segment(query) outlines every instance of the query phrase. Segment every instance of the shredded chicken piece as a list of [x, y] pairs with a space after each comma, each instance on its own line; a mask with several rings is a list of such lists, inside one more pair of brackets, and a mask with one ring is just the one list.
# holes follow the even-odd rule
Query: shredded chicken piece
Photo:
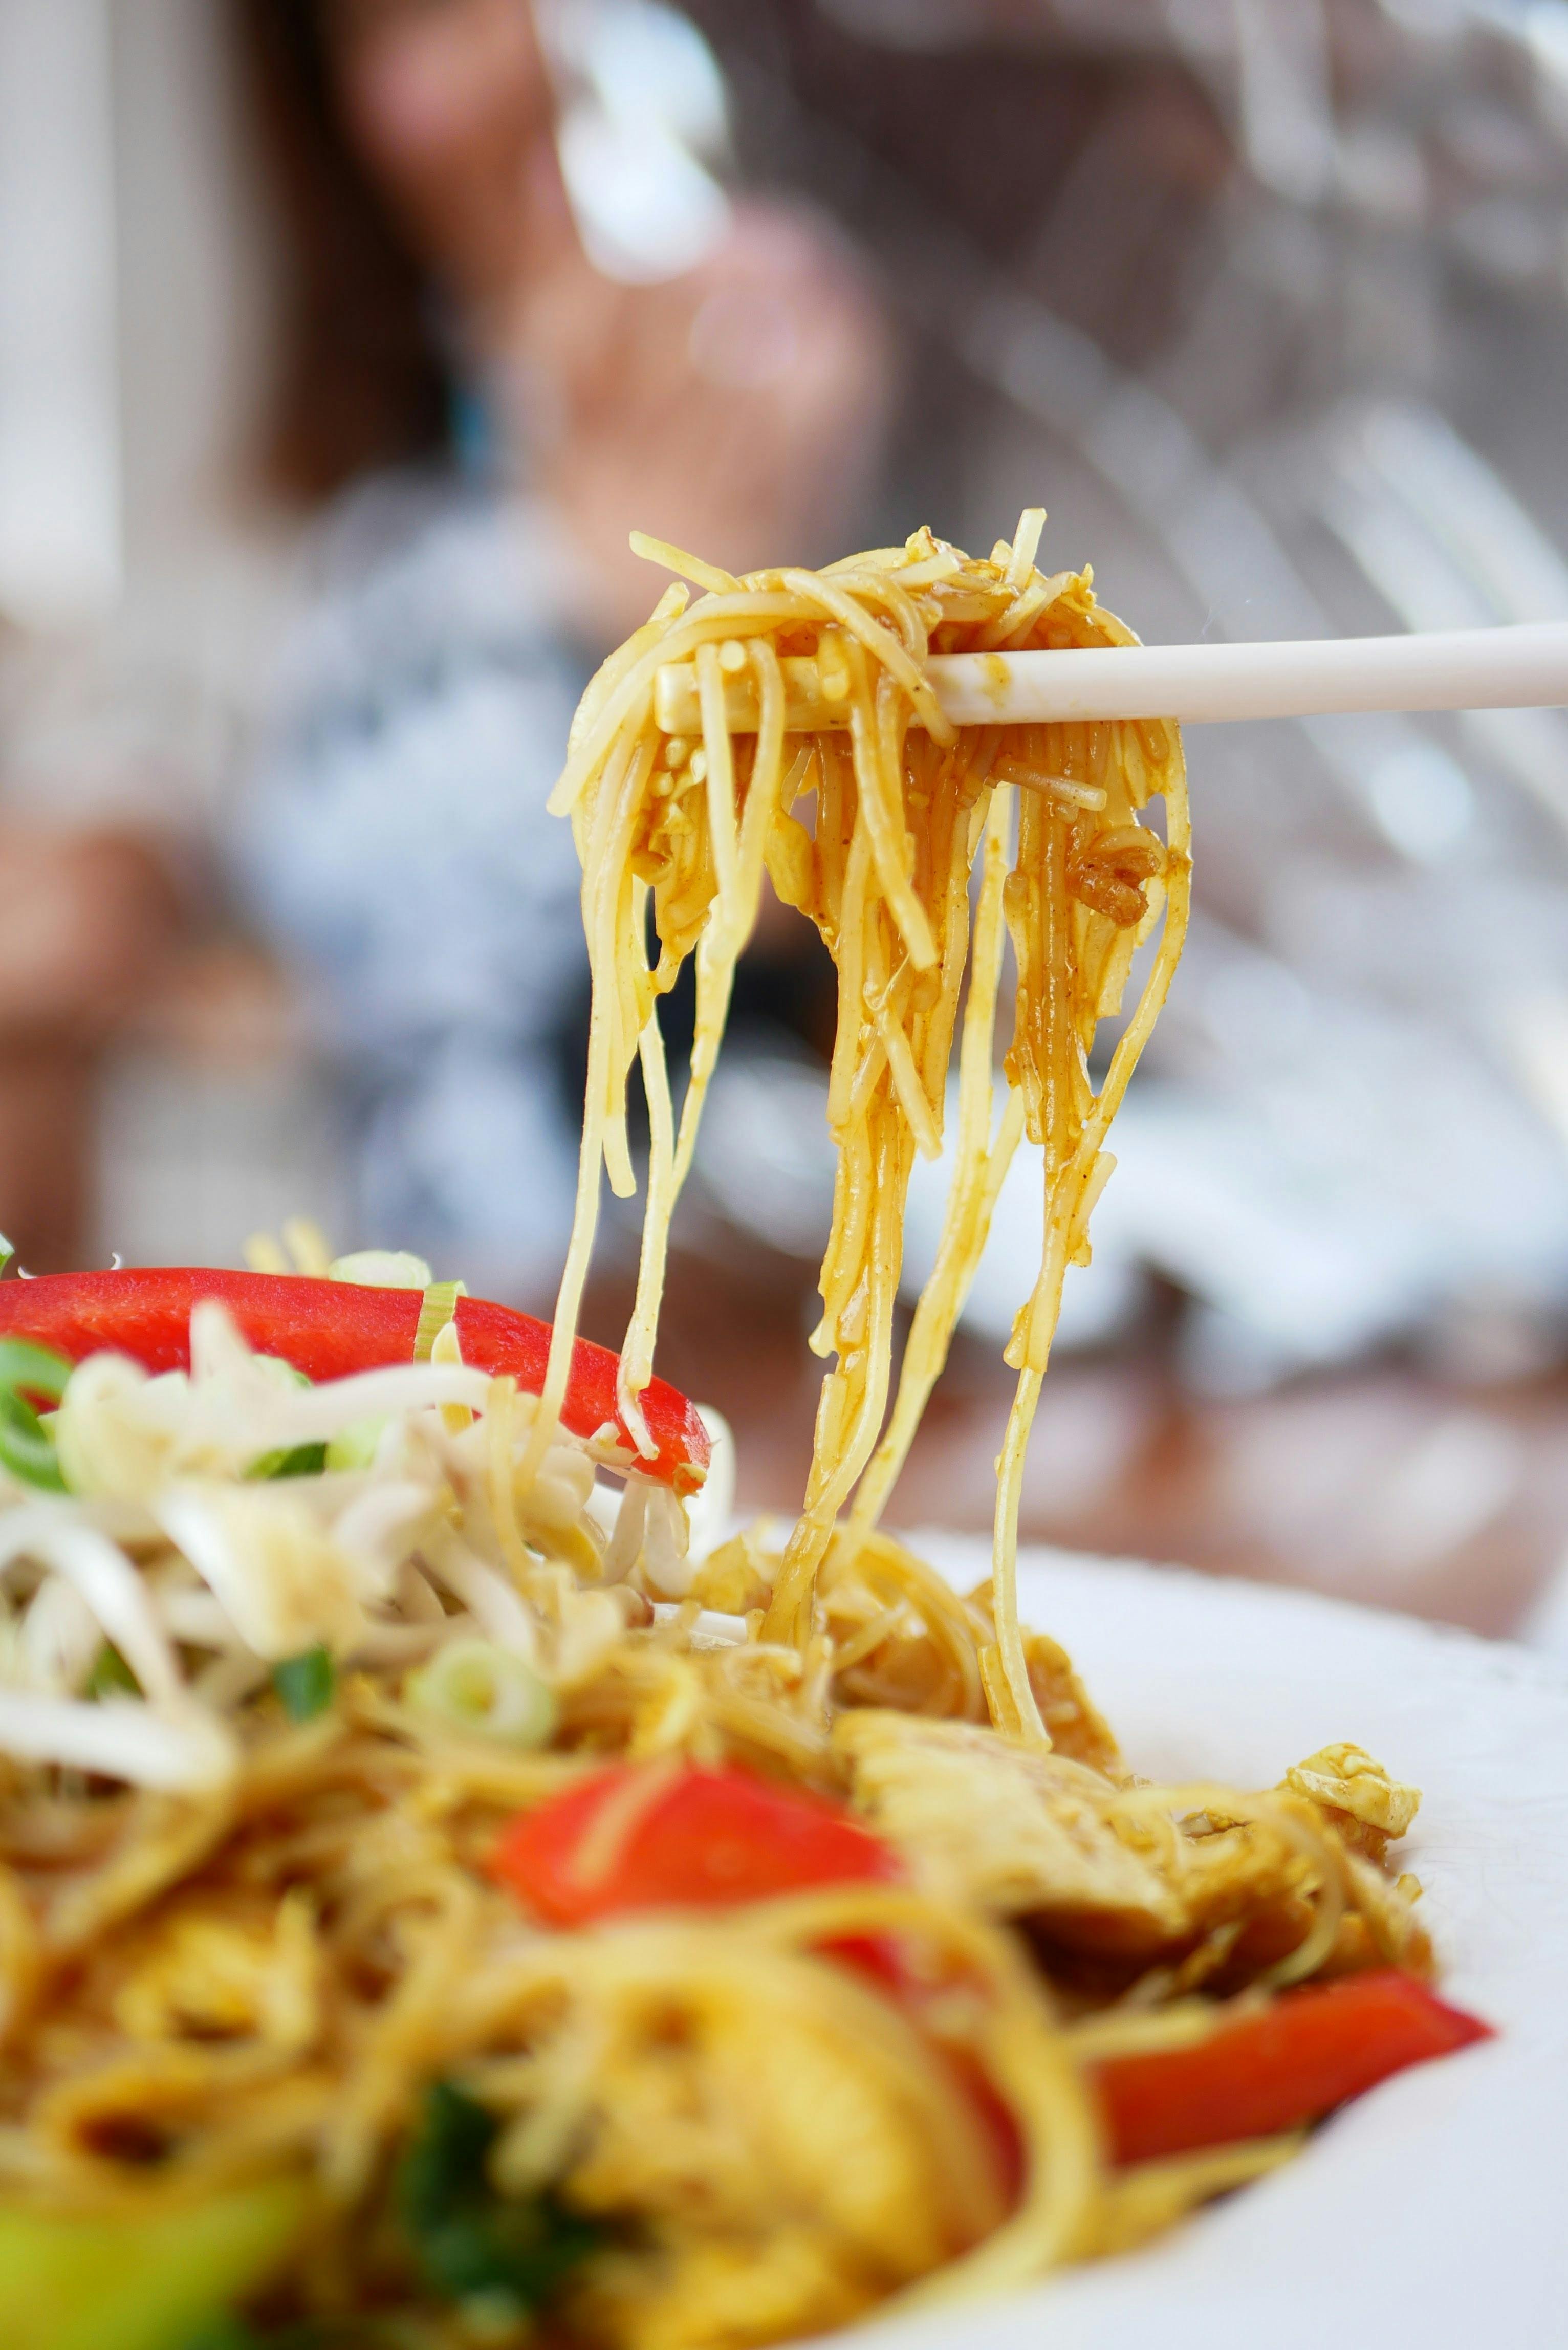
[[1287, 1771], [1282, 1784], [1313, 1801], [1352, 1848], [1381, 1861], [1389, 1842], [1402, 1837], [1412, 1825], [1420, 1803], [1419, 1790], [1393, 1779], [1385, 1767], [1356, 1744], [1344, 1742], [1324, 1747]]

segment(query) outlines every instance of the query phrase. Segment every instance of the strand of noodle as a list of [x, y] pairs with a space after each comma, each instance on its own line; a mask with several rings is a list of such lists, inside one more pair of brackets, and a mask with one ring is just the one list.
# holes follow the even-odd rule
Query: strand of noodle
[[896, 1600], [882, 1608], [861, 1626], [858, 1631], [846, 1638], [834, 1639], [834, 1657], [836, 1677], [847, 1674], [892, 1638], [901, 1623], [907, 1620], [909, 1612], [901, 1600]]
[[533, 1482], [556, 1435], [569, 1379], [581, 1304], [597, 1226], [605, 1124], [612, 1078], [610, 1061], [612, 1040], [606, 993], [598, 973], [613, 968], [614, 938], [604, 938], [598, 910], [606, 890], [601, 873], [614, 832], [629, 831], [631, 816], [656, 753], [656, 740], [646, 736], [638, 742], [627, 762], [627, 782], [617, 795], [615, 806], [596, 811], [592, 839], [585, 862], [585, 912], [590, 917], [590, 965], [594, 974], [583, 1130], [572, 1230], [558, 1292], [545, 1378], [518, 1473], [524, 1486]]
[[999, 1461], [993, 1530], [993, 1605], [997, 1638], [995, 1654], [981, 1662], [993, 1719], [999, 1730], [1032, 1743], [1046, 1736], [1030, 1685], [1017, 1613], [1016, 1565], [1023, 1462], [1057, 1315], [1077, 1202], [1171, 983], [1184, 941], [1190, 906], [1190, 833], [1180, 741], [1172, 730], [1165, 745], [1165, 792], [1168, 838], [1165, 920], [1158, 950], [1137, 1007], [1115, 1052], [1103, 1087], [1067, 1169], [1052, 1190], [1042, 1267], [1033, 1297], [1020, 1319], [1005, 1358], [1021, 1371]]
[[1035, 556], [1046, 517], [1045, 508], [1036, 506], [1023, 509], [1010, 550], [1006, 571], [1006, 585], [1015, 597], [1029, 582], [1033, 573]]
[[1198, 2205], [1252, 2182], [1294, 2158], [1307, 2141], [1305, 2130], [1241, 2142], [1135, 2166], [1107, 2180], [1103, 2199], [1084, 2241], [1074, 2248], [1077, 2258], [1093, 2258], [1130, 2251], [1174, 2226]]
[[[628, 1073], [646, 1015], [639, 999], [638, 976], [646, 970], [644, 940], [638, 931], [633, 910], [639, 901], [641, 886], [628, 864], [611, 868], [616, 887], [601, 899], [599, 951], [609, 952], [608, 1026], [608, 1092], [604, 1107], [603, 1160], [612, 1194], [621, 1199], [636, 1195], [637, 1180], [630, 1155], [627, 1103]], [[635, 828], [635, 806], [621, 837], [628, 844]]]
[[890, 1079], [901, 1110], [922, 1157], [934, 1162], [941, 1156], [942, 1139], [932, 1104], [927, 1098], [906, 1030], [885, 1000], [878, 1003], [875, 1015], [887, 1057]]
[[929, 1099], [945, 1108], [949, 1072], [971, 943], [971, 881], [976, 851], [982, 837], [986, 810], [978, 796], [972, 807], [961, 805], [972, 771], [967, 764], [961, 774], [945, 764], [930, 796], [923, 829], [930, 844], [930, 864], [941, 888], [940, 951], [935, 993], [926, 1023], [921, 1066], [922, 1090]]
[[879, 1093], [886, 1055], [878, 1035], [862, 1063], [845, 1136], [838, 1145], [839, 1166], [835, 1192], [835, 1220], [818, 1281], [825, 1306], [819, 1328], [812, 1336], [812, 1350], [826, 1356], [846, 1338], [853, 1301], [861, 1283], [868, 1254], [873, 1221], [878, 1210], [877, 1159], [880, 1103]]
[[380, 2144], [407, 2110], [414, 2085], [427, 2075], [436, 2025], [451, 1998], [453, 1981], [472, 1950], [479, 1914], [477, 1889], [455, 1868], [422, 1872], [410, 1884], [378, 1888], [387, 1900], [433, 1896], [437, 1912], [425, 1939], [394, 1991], [376, 2012], [368, 2041], [335, 2106], [321, 2159], [321, 2181], [327, 2195], [340, 2206], [356, 2203], [371, 2180]]
[[874, 1587], [894, 1588], [923, 1622], [931, 1638], [949, 1659], [958, 1691], [957, 1700], [948, 1711], [959, 1719], [979, 1719], [983, 1712], [983, 1695], [979, 1673], [974, 1625], [966, 1605], [947, 1582], [898, 1542], [872, 1528], [864, 1528], [852, 1522], [844, 1534], [836, 1538], [826, 1570], [830, 1575], [841, 1558], [846, 1571], [870, 1582]]
[[[889, 1134], [882, 1144], [876, 1216], [867, 1241], [866, 1329], [824, 1379], [817, 1422], [818, 1433], [805, 1509], [786, 1547], [762, 1637], [802, 1646], [812, 1631], [812, 1588], [838, 1513], [872, 1452], [885, 1415], [889, 1381], [893, 1316], [901, 1267], [903, 1210], [909, 1153], [904, 1149], [902, 1170], [885, 1164], [899, 1149], [899, 1139]], [[852, 1413], [848, 1430], [840, 1435], [839, 1422]]]
[[124, 1835], [107, 1862], [84, 1880], [63, 1885], [44, 1913], [43, 1941], [47, 1953], [61, 1958], [87, 1949], [109, 1928], [135, 1914], [192, 1872], [214, 1850], [233, 1823], [238, 1804], [238, 1782], [233, 1777], [195, 1795], [165, 1794], [152, 1790], [138, 1796], [130, 1813]]
[[857, 806], [844, 877], [837, 940], [838, 1007], [834, 1052], [829, 1076], [827, 1122], [834, 1139], [841, 1145], [849, 1122], [852, 1092], [860, 1047], [860, 1033], [865, 1016], [863, 979], [866, 947], [866, 904], [871, 872], [871, 843], [868, 830]]
[[917, 897], [908, 871], [900, 781], [885, 762], [882, 733], [877, 722], [880, 685], [875, 700], [863, 659], [853, 661], [849, 724], [859, 808], [868, 833], [879, 886], [915, 967], [923, 972], [936, 961], [936, 950], [925, 911]]
[[896, 2103], [941, 2181], [950, 2212], [969, 2216], [970, 2232], [995, 2211], [995, 2193], [987, 2189], [995, 2160], [961, 2088], [916, 2027], [871, 1988], [786, 1936], [751, 1932], [737, 1924], [708, 1922], [699, 1930], [681, 1923], [649, 1919], [571, 1939], [576, 1947], [542, 1947], [514, 1960], [481, 1991], [463, 2023], [470, 2034], [488, 2009], [486, 2037], [515, 2015], [519, 2004], [544, 1989], [567, 1992], [575, 2003], [612, 2002], [625, 2020], [614, 2039], [625, 2044], [628, 2026], [639, 2012], [657, 2029], [671, 2006], [692, 2012], [699, 2040], [705, 2018], [774, 2017], [829, 2042], [836, 2063], [874, 2083], [881, 2099]]
[[1000, 2293], [1044, 2273], [1069, 2255], [1088, 2227], [1102, 2190], [1100, 2132], [1085, 2082], [1053, 2015], [1049, 1991], [1008, 1937], [994, 1928], [903, 1888], [852, 1887], [788, 1898], [745, 1912], [744, 1929], [764, 1939], [805, 1946], [886, 1933], [929, 1933], [986, 1987], [986, 2012], [971, 2043], [991, 2084], [1009, 2108], [1019, 2134], [1025, 2168], [1022, 2191], [1011, 2216], [977, 2247], [879, 2303], [879, 2314], [901, 2314]]
[[769, 833], [793, 782], [798, 783], [811, 754], [804, 750], [786, 772], [784, 764], [785, 703], [783, 675], [775, 650], [765, 636], [751, 639], [750, 655], [759, 695], [759, 725], [751, 778], [740, 830], [736, 894], [740, 915], [737, 934], [721, 937], [710, 927], [699, 941], [697, 954], [697, 1015], [691, 1057], [691, 1077], [682, 1107], [671, 1182], [671, 1201], [679, 1198], [692, 1162], [702, 1113], [726, 1022], [735, 960], [757, 917]]
[[1023, 1097], [1010, 1091], [994, 1144], [988, 1148], [992, 1093], [992, 1056], [996, 1011], [1006, 941], [1002, 912], [1010, 812], [1005, 794], [993, 794], [985, 819], [981, 885], [971, 954], [970, 988], [961, 1044], [958, 1139], [955, 1170], [935, 1263], [920, 1295], [909, 1330], [892, 1419], [857, 1494], [851, 1523], [861, 1530], [875, 1524], [898, 1479], [931, 1391], [945, 1365], [949, 1347], [983, 1253], [997, 1197], [1023, 1129]]
[[776, 650], [766, 637], [754, 637], [747, 648], [758, 693], [759, 720], [755, 751], [741, 829], [738, 857], [738, 897], [747, 929], [755, 921], [762, 887], [766, 844], [773, 825], [784, 806], [783, 795], [792, 774], [797, 782], [809, 754], [803, 753], [787, 772], [784, 761], [785, 707], [785, 689]]
[[903, 643], [916, 662], [923, 661], [928, 649], [927, 630], [919, 602], [887, 568], [861, 564], [832, 574], [840, 589], [856, 594], [864, 602], [882, 606], [891, 618]]
[[1332, 1949], [1347, 1904], [1345, 1879], [1327, 1834], [1313, 1827], [1296, 1808], [1267, 1794], [1248, 1795], [1208, 1781], [1173, 1785], [1142, 1786], [1119, 1790], [1107, 1807], [1107, 1814], [1123, 1820], [1155, 1819], [1162, 1824], [1209, 1811], [1225, 1822], [1254, 1823], [1266, 1828], [1306, 1858], [1320, 1885], [1323, 1895], [1308, 1935], [1280, 1961], [1258, 1973], [1255, 1988], [1278, 1991], [1314, 1975]]
[[657, 564], [711, 591], [718, 593], [736, 593], [741, 584], [733, 575], [667, 542], [634, 529], [629, 535], [630, 550], [640, 558]]
[[958, 731], [941, 711], [934, 691], [910, 649], [869, 616], [857, 599], [820, 575], [791, 568], [778, 574], [783, 587], [809, 603], [826, 611], [855, 638], [875, 660], [885, 665], [908, 694], [925, 729], [939, 744], [950, 744]]
[[646, 1459], [656, 1458], [658, 1447], [649, 1431], [638, 1398], [651, 1378], [658, 1315], [664, 1283], [674, 1196], [674, 1121], [663, 1043], [656, 1007], [649, 1014], [640, 1040], [641, 1065], [649, 1120], [649, 1159], [647, 1200], [642, 1229], [637, 1293], [618, 1371], [617, 1396], [620, 1416], [639, 1454]]
[[36, 1920], [23, 1888], [11, 1870], [0, 1864], [0, 2053], [26, 2022], [44, 1977], [43, 1955]]
[[515, 1584], [522, 1585], [534, 1563], [522, 1534], [517, 1510], [514, 1473], [513, 1444], [516, 1413], [517, 1382], [510, 1374], [493, 1378], [485, 1406], [483, 1422], [486, 1449], [487, 1492], [503, 1559]]
[[1007, 650], [1021, 643], [1041, 613], [1054, 600], [1054, 581], [1038, 579], [1023, 588], [1004, 610], [979, 631], [974, 641], [974, 650]]
[[689, 1173], [696, 1148], [701, 1115], [727, 1022], [734, 964], [711, 927], [702, 931], [696, 949], [696, 1013], [688, 1085], [682, 1106], [672, 1180], [674, 1193], [678, 1198]]
[[738, 896], [738, 847], [732, 753], [725, 710], [724, 681], [717, 646], [710, 641], [700, 648], [695, 658], [707, 767], [706, 783], [710, 838], [717, 883], [717, 920], [726, 945], [736, 939], [741, 920]]
[[1017, 1533], [1023, 1461], [1042, 1382], [1042, 1374], [1028, 1368], [1021, 1373], [999, 1458], [993, 1527], [992, 1589], [996, 1643], [981, 1652], [981, 1669], [992, 1721], [1001, 1733], [1026, 1744], [1050, 1745], [1029, 1679], [1017, 1612], [1016, 1571]]
[[546, 804], [550, 814], [568, 816], [617, 736], [625, 729], [639, 734], [651, 723], [654, 680], [660, 667], [693, 656], [702, 642], [733, 634], [737, 624], [757, 627], [814, 621], [820, 616], [815, 603], [798, 594], [761, 595], [743, 590], [732, 595], [706, 597], [643, 647], [573, 748]]

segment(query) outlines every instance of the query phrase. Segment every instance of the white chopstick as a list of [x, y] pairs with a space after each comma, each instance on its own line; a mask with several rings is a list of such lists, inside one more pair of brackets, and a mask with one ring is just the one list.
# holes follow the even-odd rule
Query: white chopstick
[[[960, 725], [1143, 718], [1206, 723], [1379, 711], [1402, 712], [1568, 705], [1568, 621], [1387, 637], [931, 656], [926, 666], [945, 716]], [[655, 704], [658, 722], [666, 733], [701, 734], [695, 676], [689, 664], [672, 664], [659, 672]], [[811, 692], [810, 662], [790, 661], [788, 724], [797, 727], [846, 723], [846, 712]], [[756, 728], [755, 700], [748, 679], [737, 676], [726, 687], [731, 725], [739, 731]]]

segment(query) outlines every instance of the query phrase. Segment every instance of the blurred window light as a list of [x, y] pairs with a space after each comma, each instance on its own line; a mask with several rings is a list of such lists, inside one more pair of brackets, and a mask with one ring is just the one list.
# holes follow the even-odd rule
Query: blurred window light
[[1568, 0], [1531, 0], [1522, 11], [1524, 40], [1538, 66], [1555, 79], [1568, 84]]
[[1260, 182], [1291, 201], [1313, 205], [1328, 195], [1334, 176], [1335, 140], [1329, 76], [1328, 36], [1321, 0], [1234, 0], [1241, 136], [1248, 161]]
[[1568, 995], [1546, 992], [1515, 1001], [1505, 1014], [1504, 1039], [1509, 1057], [1531, 1099], [1568, 1149]]
[[1439, 39], [1452, 38], [1462, 32], [1473, 13], [1472, 0], [1380, 0], [1384, 15], [1406, 31]]
[[1456, 847], [1469, 831], [1475, 813], [1475, 795], [1464, 769], [1436, 743], [1421, 739], [1401, 744], [1376, 764], [1367, 779], [1368, 798], [1386, 837], [1423, 863], [1436, 861]]
[[1417, 404], [1382, 402], [1345, 409], [1331, 430], [1324, 516], [1360, 559], [1370, 578], [1413, 628], [1568, 619], [1568, 562], [1490, 463], [1434, 410]]
[[109, 0], [0, 0], [0, 609], [24, 623], [46, 626], [78, 619], [108, 608], [119, 594], [121, 563], [110, 64]]
[[631, 283], [671, 277], [697, 265], [724, 234], [731, 215], [728, 196], [709, 165], [723, 157], [728, 140], [728, 118], [722, 78], [711, 49], [694, 24], [659, 0], [554, 0], [540, 17], [551, 61], [564, 92], [557, 142], [568, 196], [589, 256], [603, 274]]

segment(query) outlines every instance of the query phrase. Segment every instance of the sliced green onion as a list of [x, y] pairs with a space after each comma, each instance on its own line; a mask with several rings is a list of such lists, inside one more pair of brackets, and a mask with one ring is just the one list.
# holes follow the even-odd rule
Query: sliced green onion
[[386, 1417], [373, 1416], [350, 1422], [327, 1441], [325, 1450], [325, 1467], [332, 1471], [367, 1469], [373, 1465], [381, 1437], [388, 1424]]
[[275, 1451], [261, 1457], [251, 1464], [244, 1473], [249, 1480], [275, 1480], [320, 1474], [327, 1464], [327, 1444], [317, 1440]]
[[119, 1649], [107, 1641], [100, 1649], [87, 1685], [87, 1694], [99, 1700], [107, 1696], [125, 1694], [140, 1696], [141, 1692], [139, 1681]]
[[323, 1646], [317, 1646], [273, 1665], [271, 1680], [287, 1716], [296, 1723], [311, 1720], [326, 1711], [333, 1701], [336, 1684], [335, 1668], [329, 1651]]
[[[318, 1474], [324, 1470], [326, 1448], [319, 1440], [291, 1447], [279, 1448], [255, 1459], [244, 1472], [248, 1481], [267, 1481]], [[273, 1376], [279, 1385], [298, 1388], [309, 1388], [313, 1384], [309, 1378], [284, 1357], [258, 1353], [254, 1361]]]
[[425, 1666], [406, 1677], [403, 1694], [413, 1708], [452, 1729], [527, 1749], [544, 1745], [556, 1729], [559, 1712], [553, 1690], [524, 1659], [489, 1641], [471, 1638], [447, 1642]]
[[607, 2241], [600, 2224], [566, 2210], [551, 2194], [519, 2199], [499, 2194], [490, 2179], [487, 2159], [501, 2126], [493, 2116], [453, 2083], [438, 2081], [426, 2090], [423, 2112], [394, 2178], [393, 2206], [426, 2285], [442, 2299], [457, 2303], [466, 2319], [505, 2321], [512, 2338], [527, 2314], [545, 2306], [566, 2277]]
[[414, 1361], [430, 1361], [433, 1344], [441, 1331], [454, 1319], [457, 1301], [467, 1295], [466, 1284], [460, 1280], [428, 1284], [425, 1288], [414, 1341], [413, 1357]]
[[66, 1490], [52, 1434], [44, 1428], [31, 1397], [40, 1397], [57, 1407], [74, 1366], [58, 1353], [23, 1338], [0, 1339], [0, 1464], [23, 1482], [51, 1491]]

